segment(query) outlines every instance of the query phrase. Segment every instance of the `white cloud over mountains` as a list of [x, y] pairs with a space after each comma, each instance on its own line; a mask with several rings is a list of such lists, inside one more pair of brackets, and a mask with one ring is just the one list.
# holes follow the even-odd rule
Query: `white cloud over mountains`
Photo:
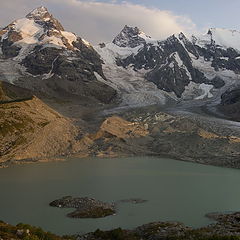
[[181, 31], [186, 32], [190, 32], [195, 30], [195, 25], [189, 17], [175, 15], [171, 12], [143, 6], [139, 4], [135, 4], [128, 2], [123, 2], [119, 3], [114, 1], [108, 2], [69, 0], [8, 0], [1, 3], [0, 14], [0, 26], [4, 26], [6, 25], [16, 18], [20, 18], [24, 16], [33, 9], [41, 5], [46, 6], [51, 13], [58, 19], [59, 19], [67, 31], [72, 31], [85, 38], [90, 42], [95, 43], [111, 41], [114, 36], [118, 34], [124, 25], [136, 26], [143, 30], [147, 34], [157, 39], [163, 39], [170, 35]]

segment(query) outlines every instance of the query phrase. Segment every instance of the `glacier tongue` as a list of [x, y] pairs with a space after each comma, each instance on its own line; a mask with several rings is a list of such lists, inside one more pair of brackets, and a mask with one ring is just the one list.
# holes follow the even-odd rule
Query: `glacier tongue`
[[126, 47], [120, 47], [112, 43], [110, 43], [103, 47], [95, 46], [95, 50], [99, 53], [104, 62], [103, 67], [104, 76], [105, 75], [107, 80], [103, 80], [101, 77], [97, 76], [98, 80], [102, 81], [112, 87], [118, 91], [122, 98], [121, 106], [144, 106], [154, 104], [165, 104], [167, 99], [171, 98], [176, 98], [173, 94], [167, 93], [157, 88], [155, 84], [146, 80], [145, 75], [148, 71], [144, 70], [136, 71], [130, 66], [126, 68], [120, 67], [122, 66], [117, 66], [116, 62], [117, 58], [124, 58], [128, 56], [136, 54], [141, 47], [139, 46], [134, 48]]

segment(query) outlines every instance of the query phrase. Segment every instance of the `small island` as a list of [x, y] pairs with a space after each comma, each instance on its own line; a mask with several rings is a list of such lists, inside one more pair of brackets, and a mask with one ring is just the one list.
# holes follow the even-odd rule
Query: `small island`
[[69, 217], [72, 218], [102, 218], [108, 216], [113, 215], [116, 213], [115, 204], [111, 203], [107, 203], [97, 200], [93, 198], [85, 197], [81, 197], [75, 198], [71, 196], [66, 196], [62, 198], [54, 201], [49, 204], [49, 205], [53, 207], [64, 208], [75, 208], [76, 210], [66, 215]]

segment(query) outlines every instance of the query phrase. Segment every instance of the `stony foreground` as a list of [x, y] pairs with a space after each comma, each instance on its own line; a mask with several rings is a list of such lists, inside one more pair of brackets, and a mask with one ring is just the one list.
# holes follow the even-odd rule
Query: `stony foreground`
[[65, 236], [61, 237], [41, 229], [41, 228], [21, 223], [15, 226], [0, 221], [0, 239], [5, 240], [65, 240], [69, 239], [74, 240], [240, 240], [240, 212], [235, 213], [223, 214], [214, 213], [212, 214], [208, 214], [208, 217], [212, 218], [217, 221], [217, 222], [205, 227], [197, 229], [193, 229], [177, 222], [158, 222], [146, 224], [131, 230], [125, 230], [120, 228], [108, 231], [102, 231], [98, 229], [94, 232], [83, 235], [79, 235]]
[[105, 231], [97, 230], [93, 233], [91, 233], [81, 236], [76, 237], [79, 240], [235, 240], [240, 239], [240, 213], [234, 213], [230, 214], [208, 214], [213, 218], [219, 222], [209, 225], [209, 226], [197, 229], [193, 229], [182, 224], [177, 222], [159, 222], [151, 223], [138, 227], [133, 230], [124, 230], [120, 228], [113, 230], [109, 231]]

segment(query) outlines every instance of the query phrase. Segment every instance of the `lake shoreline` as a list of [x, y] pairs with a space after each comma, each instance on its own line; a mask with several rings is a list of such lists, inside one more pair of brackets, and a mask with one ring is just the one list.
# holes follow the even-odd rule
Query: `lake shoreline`
[[0, 169], [7, 168], [16, 165], [33, 164], [38, 163], [59, 162], [68, 161], [74, 158], [85, 159], [98, 159], [100, 160], [106, 158], [112, 159], [119, 158], [125, 158], [148, 157], [159, 158], [159, 159], [163, 158], [167, 158], [172, 159], [177, 161], [194, 163], [202, 165], [218, 167], [224, 168], [235, 169], [240, 169], [240, 165], [239, 158], [237, 157], [232, 157], [228, 159], [229, 158], [223, 157], [220, 161], [219, 157], [216, 157], [216, 160], [209, 160], [209, 158], [208, 157], [204, 158], [200, 158], [197, 160], [194, 158], [184, 157], [178, 156], [171, 154], [165, 154], [149, 153], [151, 154], [140, 155], [124, 154], [120, 154], [116, 156], [111, 156], [107, 154], [100, 156], [82, 156], [78, 154], [76, 154], [65, 156], [58, 156], [46, 158], [27, 159], [17, 160], [9, 160], [5, 162], [0, 162]]

